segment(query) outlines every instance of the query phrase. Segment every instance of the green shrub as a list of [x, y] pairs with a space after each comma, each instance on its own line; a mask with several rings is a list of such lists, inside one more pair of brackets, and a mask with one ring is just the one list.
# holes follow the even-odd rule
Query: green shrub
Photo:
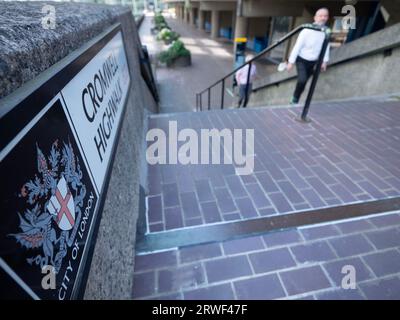
[[168, 64], [172, 62], [177, 58], [183, 56], [190, 56], [190, 50], [186, 49], [182, 41], [178, 40], [177, 40], [172, 43], [172, 45], [166, 50], [161, 52], [158, 56], [160, 62]]
[[180, 36], [179, 34], [167, 28], [163, 28], [158, 34], [157, 36], [157, 40], [162, 40], [169, 43], [178, 39]]
[[167, 23], [161, 23], [157, 26], [158, 30], [166, 29], [170, 29], [170, 28]]
[[169, 28], [169, 27], [165, 20], [164, 16], [160, 14], [156, 14], [154, 17], [154, 21], [155, 27], [157, 30], [160, 30], [164, 28]]
[[165, 23], [165, 17], [164, 19], [163, 15], [159, 14], [156, 14], [154, 17], [154, 22], [156, 25], [161, 23]]

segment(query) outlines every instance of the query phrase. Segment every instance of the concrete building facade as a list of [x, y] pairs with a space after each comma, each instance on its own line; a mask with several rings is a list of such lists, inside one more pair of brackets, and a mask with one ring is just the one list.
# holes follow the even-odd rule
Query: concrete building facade
[[[304, 0], [214, 0], [201, 1], [183, 0], [162, 0], [167, 7], [175, 10], [177, 18], [185, 21], [189, 24], [207, 32], [214, 38], [224, 38], [232, 41], [236, 38], [247, 37], [247, 49], [257, 53], [300, 24], [312, 22], [313, 15], [318, 8], [327, 7], [330, 12], [329, 26], [334, 30], [334, 46], [341, 45], [383, 28], [400, 22], [400, 17], [398, 13], [400, 8], [400, 1], [396, 0], [368, 1], [326, 1]], [[279, 49], [271, 53], [271, 57], [280, 60], [286, 59], [295, 39], [288, 41]], [[354, 14], [358, 30], [343, 31], [343, 20], [347, 20]]]

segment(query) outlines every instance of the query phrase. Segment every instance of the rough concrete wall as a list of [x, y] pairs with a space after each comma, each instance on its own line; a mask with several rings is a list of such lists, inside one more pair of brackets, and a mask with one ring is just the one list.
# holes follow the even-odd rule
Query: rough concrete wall
[[132, 80], [128, 101], [126, 114], [117, 151], [100, 225], [85, 295], [85, 299], [129, 299], [132, 295], [136, 226], [138, 214], [140, 173], [141, 162], [145, 157], [142, 149], [143, 131], [143, 125], [146, 109], [154, 109], [155, 105], [141, 76], [137, 52], [138, 35], [134, 21], [130, 13], [126, 13], [118, 19], [124, 32], [124, 39], [130, 67]]
[[120, 140], [117, 147], [109, 186], [100, 223], [85, 294], [85, 299], [129, 299], [132, 294], [135, 248], [136, 222], [138, 214], [139, 192], [141, 162], [144, 158], [143, 149], [143, 135], [145, 116], [150, 110], [156, 110], [156, 105], [140, 73], [138, 54], [138, 35], [133, 17], [128, 7], [72, 3], [45, 2], [56, 6], [57, 26], [55, 30], [46, 30], [41, 27], [41, 9], [44, 3], [40, 2], [0, 3], [0, 91], [3, 96], [16, 91], [7, 98], [23, 92], [27, 88], [35, 87], [35, 82], [45, 74], [52, 75], [63, 58], [67, 59], [78, 52], [80, 47], [117, 22], [121, 23], [132, 83], [129, 92], [125, 117], [123, 121]]
[[[97, 7], [93, 4], [79, 4], [43, 2], [0, 2], [0, 98], [5, 96], [57, 62], [109, 26], [116, 22], [116, 17], [127, 9], [119, 6], [103, 6]], [[41, 11], [44, 4], [50, 4], [56, 6], [56, 29], [44, 29], [41, 23], [44, 15]], [[83, 15], [85, 19], [81, 20]]]
[[[400, 31], [400, 23], [374, 33], [351, 42], [338, 48], [331, 50], [330, 64], [326, 73], [321, 73], [314, 96], [317, 99], [336, 99], [352, 97], [378, 95], [398, 92], [398, 75], [400, 70], [399, 59], [400, 41], [398, 35]], [[273, 73], [260, 80], [255, 83], [254, 88], [260, 89], [251, 96], [250, 103], [257, 105], [268, 105], [287, 104], [293, 92], [296, 80], [294, 71], [291, 72]], [[385, 57], [382, 50], [389, 47], [394, 47], [391, 55]], [[302, 98], [305, 99], [305, 93]]]
[[[345, 63], [340, 64], [329, 68], [327, 72], [321, 74], [314, 94], [314, 101], [323, 100], [340, 99], [365, 96], [383, 95], [389, 93], [396, 93], [400, 91], [399, 87], [400, 61], [400, 48], [394, 49], [391, 56], [385, 57], [382, 53]], [[296, 79], [292, 79], [253, 93], [248, 104], [253, 106], [288, 104], [294, 90]], [[310, 80], [302, 96], [301, 103], [305, 100], [309, 85], [311, 81]]]

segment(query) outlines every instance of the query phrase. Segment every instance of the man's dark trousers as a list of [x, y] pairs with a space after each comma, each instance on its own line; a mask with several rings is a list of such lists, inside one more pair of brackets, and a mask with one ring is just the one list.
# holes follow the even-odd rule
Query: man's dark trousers
[[306, 84], [308, 80], [312, 75], [314, 70], [314, 66], [316, 65], [317, 61], [311, 61], [304, 59], [299, 56], [298, 56], [296, 60], [296, 65], [298, 77], [297, 83], [294, 94], [293, 95], [293, 102], [297, 103], [299, 100], [305, 88]]
[[240, 84], [239, 87], [239, 95], [238, 108], [240, 108], [243, 101], [243, 107], [245, 108], [247, 105], [249, 98], [250, 94], [252, 91], [252, 83], [249, 83], [248, 87], [248, 89], [246, 84]]

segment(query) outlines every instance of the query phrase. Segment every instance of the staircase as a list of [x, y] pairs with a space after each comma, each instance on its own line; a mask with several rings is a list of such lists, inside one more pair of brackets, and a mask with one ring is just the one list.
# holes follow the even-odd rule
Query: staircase
[[[199, 299], [248, 299], [323, 299], [334, 298], [371, 299], [381, 289], [371, 290], [371, 286], [382, 288], [389, 299], [399, 297], [398, 282], [396, 275], [400, 269], [394, 262], [399, 256], [398, 227], [400, 223], [400, 181], [399, 160], [400, 152], [399, 101], [386, 97], [374, 99], [356, 99], [313, 104], [312, 121], [306, 124], [293, 120], [301, 111], [302, 107], [283, 107], [218, 110], [190, 113], [175, 113], [150, 116], [149, 128], [161, 128], [167, 131], [169, 123], [176, 121], [178, 129], [190, 128], [199, 134], [201, 129], [254, 129], [254, 172], [249, 175], [237, 176], [235, 164], [185, 164], [149, 165], [148, 186], [146, 204], [142, 211], [140, 227], [137, 236], [137, 250], [134, 294], [136, 298]], [[345, 290], [340, 287], [341, 266], [350, 263], [361, 273], [364, 269], [375, 270], [357, 283], [357, 290]], [[380, 269], [387, 265], [389, 269], [383, 273]], [[151, 285], [153, 277], [158, 281], [155, 286]], [[144, 291], [142, 279], [147, 279]]]

